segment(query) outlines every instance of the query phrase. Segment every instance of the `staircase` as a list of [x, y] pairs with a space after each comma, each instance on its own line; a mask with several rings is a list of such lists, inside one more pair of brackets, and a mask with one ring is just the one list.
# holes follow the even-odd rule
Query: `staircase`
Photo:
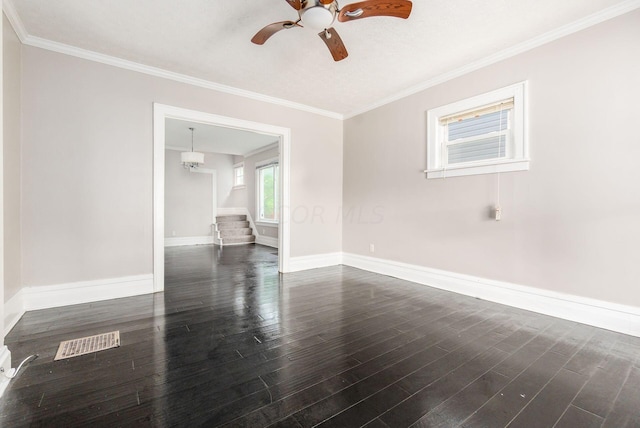
[[227, 215], [223, 216], [217, 216], [214, 226], [214, 244], [222, 246], [250, 244], [255, 243], [255, 237], [253, 234], [245, 215]]

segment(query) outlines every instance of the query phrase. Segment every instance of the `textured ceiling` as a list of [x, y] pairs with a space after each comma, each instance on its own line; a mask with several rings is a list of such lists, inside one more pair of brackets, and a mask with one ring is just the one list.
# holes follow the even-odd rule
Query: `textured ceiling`
[[297, 19], [297, 12], [283, 0], [55, 0], [10, 0], [29, 35], [148, 65], [226, 85], [271, 96], [346, 115], [363, 109], [401, 91], [610, 7], [631, 1], [608, 0], [414, 0], [412, 16], [407, 20], [379, 17], [334, 24], [351, 55], [341, 62], [334, 62], [322, 41], [312, 29], [298, 28], [277, 33], [261, 47], [250, 43], [250, 39], [260, 28], [272, 22]]
[[244, 155], [257, 149], [280, 141], [277, 137], [246, 131], [191, 122], [174, 119], [166, 119], [165, 124], [165, 139], [167, 147], [190, 150], [191, 146], [191, 134], [190, 127], [194, 128], [193, 138], [195, 151], [239, 155]]

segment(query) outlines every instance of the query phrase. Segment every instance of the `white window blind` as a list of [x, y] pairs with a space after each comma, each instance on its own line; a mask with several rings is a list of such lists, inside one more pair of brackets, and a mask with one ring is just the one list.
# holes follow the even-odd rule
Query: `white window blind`
[[526, 82], [522, 82], [429, 110], [427, 116], [428, 125], [427, 166], [427, 178], [440, 178], [456, 176], [527, 170], [529, 166], [525, 108]]
[[440, 121], [442, 125], [446, 127], [445, 140], [446, 165], [453, 165], [462, 163], [482, 161], [493, 159], [501, 159], [507, 157], [507, 145], [510, 140], [510, 115], [513, 105], [513, 98], [474, 110], [443, 117]]

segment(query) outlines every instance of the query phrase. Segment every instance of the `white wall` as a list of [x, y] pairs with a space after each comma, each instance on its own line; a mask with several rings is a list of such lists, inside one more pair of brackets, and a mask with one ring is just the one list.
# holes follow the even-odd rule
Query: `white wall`
[[[211, 235], [211, 225], [214, 221], [212, 214], [212, 180], [211, 175], [191, 172], [182, 166], [180, 158], [180, 152], [175, 150], [165, 150], [165, 238], [180, 237], [205, 236]], [[217, 208], [224, 208], [239, 207], [234, 199], [233, 184], [233, 175], [234, 155], [211, 153], [205, 153], [205, 162], [202, 168], [216, 170], [216, 182]]]
[[[344, 220], [343, 251], [369, 256], [640, 307], [640, 262], [640, 141], [637, 130], [638, 101], [640, 97], [640, 11], [635, 11], [356, 117], [345, 121], [344, 164], [344, 204], [356, 214]], [[487, 175], [427, 180], [422, 172], [426, 167], [426, 110], [525, 80], [530, 84], [530, 134], [532, 166], [529, 172], [505, 173], [500, 178], [502, 222], [489, 219], [489, 208], [496, 202], [497, 175]], [[375, 243], [375, 254], [369, 253], [369, 243]]]
[[[342, 201], [342, 174], [326, 176], [323, 165], [329, 163], [342, 165], [342, 121], [158, 78], [31, 47], [23, 46], [23, 190], [22, 196], [23, 232], [23, 285], [34, 286], [152, 273], [152, 106], [154, 102], [252, 121], [292, 128], [291, 167], [291, 207], [321, 205], [328, 211], [338, 211]], [[291, 253], [292, 257], [340, 251], [342, 236], [341, 224], [329, 229], [307, 219], [292, 223]]]
[[[202, 174], [189, 171], [182, 166], [180, 152], [173, 150], [165, 150], [165, 238], [182, 237], [205, 236], [211, 235], [211, 226], [213, 222], [212, 211], [213, 198], [212, 179], [210, 174]], [[210, 159], [204, 164], [209, 168]]]

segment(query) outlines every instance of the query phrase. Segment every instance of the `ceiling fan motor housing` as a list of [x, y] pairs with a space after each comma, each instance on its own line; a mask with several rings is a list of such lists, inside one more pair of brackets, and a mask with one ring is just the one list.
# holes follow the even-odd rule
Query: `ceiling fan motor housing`
[[285, 0], [289, 5], [297, 11], [300, 19], [296, 21], [281, 21], [270, 24], [261, 29], [251, 40], [255, 44], [262, 45], [272, 36], [282, 30], [303, 27], [319, 30], [318, 36], [322, 39], [329, 49], [335, 61], [341, 61], [347, 57], [348, 53], [341, 38], [332, 26], [336, 19], [341, 22], [348, 22], [364, 18], [380, 16], [387, 16], [407, 19], [412, 11], [412, 2], [408, 0], [364, 0], [351, 4], [347, 4], [344, 9], [340, 8], [337, 0]]
[[338, 10], [338, 6], [337, 1], [317, 0], [302, 1], [302, 6], [299, 12], [301, 21], [304, 26], [319, 30], [323, 30], [329, 28], [335, 20]]

